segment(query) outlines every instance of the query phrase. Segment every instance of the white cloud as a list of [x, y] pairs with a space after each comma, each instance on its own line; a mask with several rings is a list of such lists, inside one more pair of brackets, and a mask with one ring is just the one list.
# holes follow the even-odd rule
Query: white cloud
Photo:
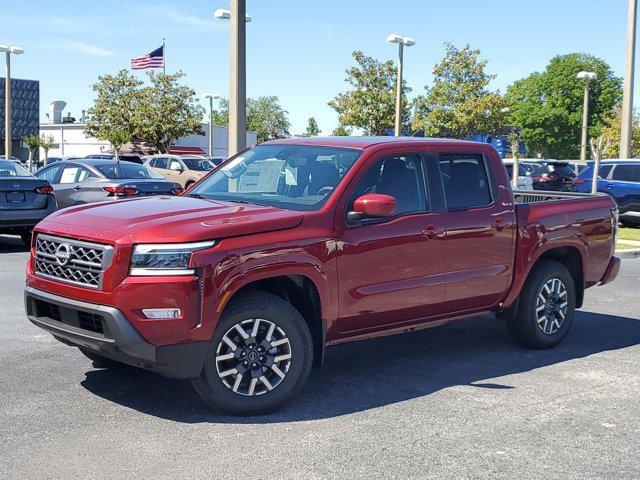
[[65, 40], [60, 42], [60, 47], [67, 50], [76, 51], [88, 54], [93, 56], [100, 57], [105, 57], [109, 56], [113, 53], [110, 51], [93, 45], [78, 41], [71, 41]]
[[198, 17], [190, 15], [186, 15], [179, 12], [166, 6], [152, 6], [147, 8], [147, 12], [150, 12], [156, 15], [181, 24], [202, 27], [213, 27], [213, 22], [211, 17]]

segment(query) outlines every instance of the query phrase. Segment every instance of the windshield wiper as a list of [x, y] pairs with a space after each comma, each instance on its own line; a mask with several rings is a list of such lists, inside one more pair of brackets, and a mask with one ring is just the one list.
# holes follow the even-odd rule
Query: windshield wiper
[[233, 203], [249, 204], [261, 206], [272, 206], [270, 205], [253, 201], [244, 200], [228, 199], [223, 199], [226, 201], [235, 202]]

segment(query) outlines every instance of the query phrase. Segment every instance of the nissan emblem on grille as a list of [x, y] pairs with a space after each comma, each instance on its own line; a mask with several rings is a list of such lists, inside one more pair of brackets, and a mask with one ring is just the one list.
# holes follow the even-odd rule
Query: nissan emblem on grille
[[35, 267], [35, 275], [51, 280], [94, 289], [101, 289], [104, 271], [110, 266], [113, 256], [113, 246], [69, 239], [43, 234], [39, 234], [36, 238]]

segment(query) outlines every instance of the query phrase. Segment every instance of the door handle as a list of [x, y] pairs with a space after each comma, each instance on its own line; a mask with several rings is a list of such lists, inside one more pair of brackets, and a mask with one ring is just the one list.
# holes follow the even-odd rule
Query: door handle
[[73, 187], [73, 190], [77, 191], [82, 190], [83, 187], [79, 185], [77, 185]]
[[498, 231], [503, 231], [506, 225], [505, 221], [501, 218], [498, 218], [490, 225]]
[[443, 234], [443, 230], [438, 228], [434, 225], [428, 225], [422, 230], [421, 235], [427, 239], [432, 239], [442, 235]]
[[605, 187], [605, 188], [610, 189], [614, 188], [616, 186], [613, 184], [607, 184]]

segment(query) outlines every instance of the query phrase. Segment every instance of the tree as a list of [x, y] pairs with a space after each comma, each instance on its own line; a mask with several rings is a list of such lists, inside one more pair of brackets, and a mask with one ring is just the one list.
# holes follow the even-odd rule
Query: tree
[[[602, 152], [602, 157], [615, 158], [619, 158], [619, 152], [621, 129], [622, 119], [621, 106], [619, 106], [607, 116], [602, 119], [601, 136], [608, 140], [608, 148]], [[640, 150], [640, 118], [637, 111], [633, 111], [631, 148], [632, 152], [631, 156], [635, 157]], [[594, 153], [592, 150], [592, 158]]]
[[583, 70], [597, 72], [598, 78], [590, 82], [589, 120], [589, 136], [599, 138], [603, 125], [603, 118], [610, 115], [622, 96], [622, 80], [615, 76], [610, 67], [605, 61], [588, 54], [573, 53], [554, 57], [543, 72], [536, 72], [508, 87], [506, 94], [510, 109], [509, 118], [510, 124], [521, 128], [521, 135], [530, 154], [538, 154], [548, 158], [577, 158], [580, 150], [580, 136], [584, 88], [584, 81], [576, 78], [577, 73]]
[[343, 126], [337, 126], [333, 131], [331, 135], [334, 136], [349, 136], [352, 134], [352, 130]]
[[[251, 98], [247, 99], [247, 129], [257, 133], [258, 142], [288, 137], [289, 133], [290, 123], [288, 119], [288, 112], [279, 104], [279, 100], [277, 96], [264, 96], [256, 98]], [[228, 125], [229, 111], [229, 104], [228, 99], [220, 99], [219, 105], [219, 109], [214, 110], [212, 117], [214, 124], [221, 125]]]
[[157, 74], [152, 71], [148, 74], [150, 85], [141, 89], [135, 110], [136, 136], [140, 139], [152, 145], [161, 152], [168, 152], [173, 142], [178, 138], [189, 135], [203, 135], [202, 120], [205, 110], [197, 103], [195, 89], [179, 84], [179, 80], [186, 75], [180, 71], [172, 75]]
[[23, 138], [23, 142], [27, 145], [29, 151], [28, 160], [28, 168], [30, 172], [32, 169], [34, 155], [35, 153], [41, 145], [40, 137], [36, 134], [31, 134], [33, 135], [28, 135]]
[[488, 85], [496, 76], [484, 72], [488, 61], [479, 59], [480, 51], [467, 45], [462, 50], [446, 42], [445, 47], [445, 57], [433, 68], [434, 79], [432, 87], [425, 86], [426, 94], [417, 97], [413, 102], [414, 114], [412, 126], [416, 130], [422, 129], [427, 136], [449, 137], [467, 139], [480, 135], [488, 135], [497, 133], [505, 127], [505, 116], [503, 112], [506, 102], [499, 92], [488, 91]]
[[42, 134], [40, 138], [40, 147], [43, 149], [44, 153], [44, 165], [45, 167], [48, 163], [48, 153], [51, 148], [53, 148], [54, 142], [54, 137], [51, 135], [46, 135]]
[[120, 147], [133, 139], [138, 129], [136, 113], [140, 99], [140, 87], [143, 83], [123, 68], [115, 75], [108, 75], [100, 76], [92, 88], [96, 95], [93, 106], [88, 110], [89, 119], [85, 131], [86, 135], [110, 142], [118, 159]]
[[[353, 56], [357, 65], [347, 69], [345, 81], [351, 85], [353, 89], [338, 95], [327, 104], [338, 113], [340, 127], [347, 127], [362, 128], [367, 135], [385, 135], [388, 130], [393, 130], [395, 122], [395, 106], [397, 71], [393, 61], [382, 62], [374, 58], [367, 56], [362, 51], [353, 51]], [[411, 90], [403, 80], [402, 91], [402, 99], [401, 124], [406, 126], [409, 122], [409, 109], [406, 95]]]
[[321, 131], [318, 126], [316, 119], [314, 117], [310, 117], [308, 121], [308, 124], [305, 132], [305, 136], [310, 137], [318, 136], [321, 132]]

